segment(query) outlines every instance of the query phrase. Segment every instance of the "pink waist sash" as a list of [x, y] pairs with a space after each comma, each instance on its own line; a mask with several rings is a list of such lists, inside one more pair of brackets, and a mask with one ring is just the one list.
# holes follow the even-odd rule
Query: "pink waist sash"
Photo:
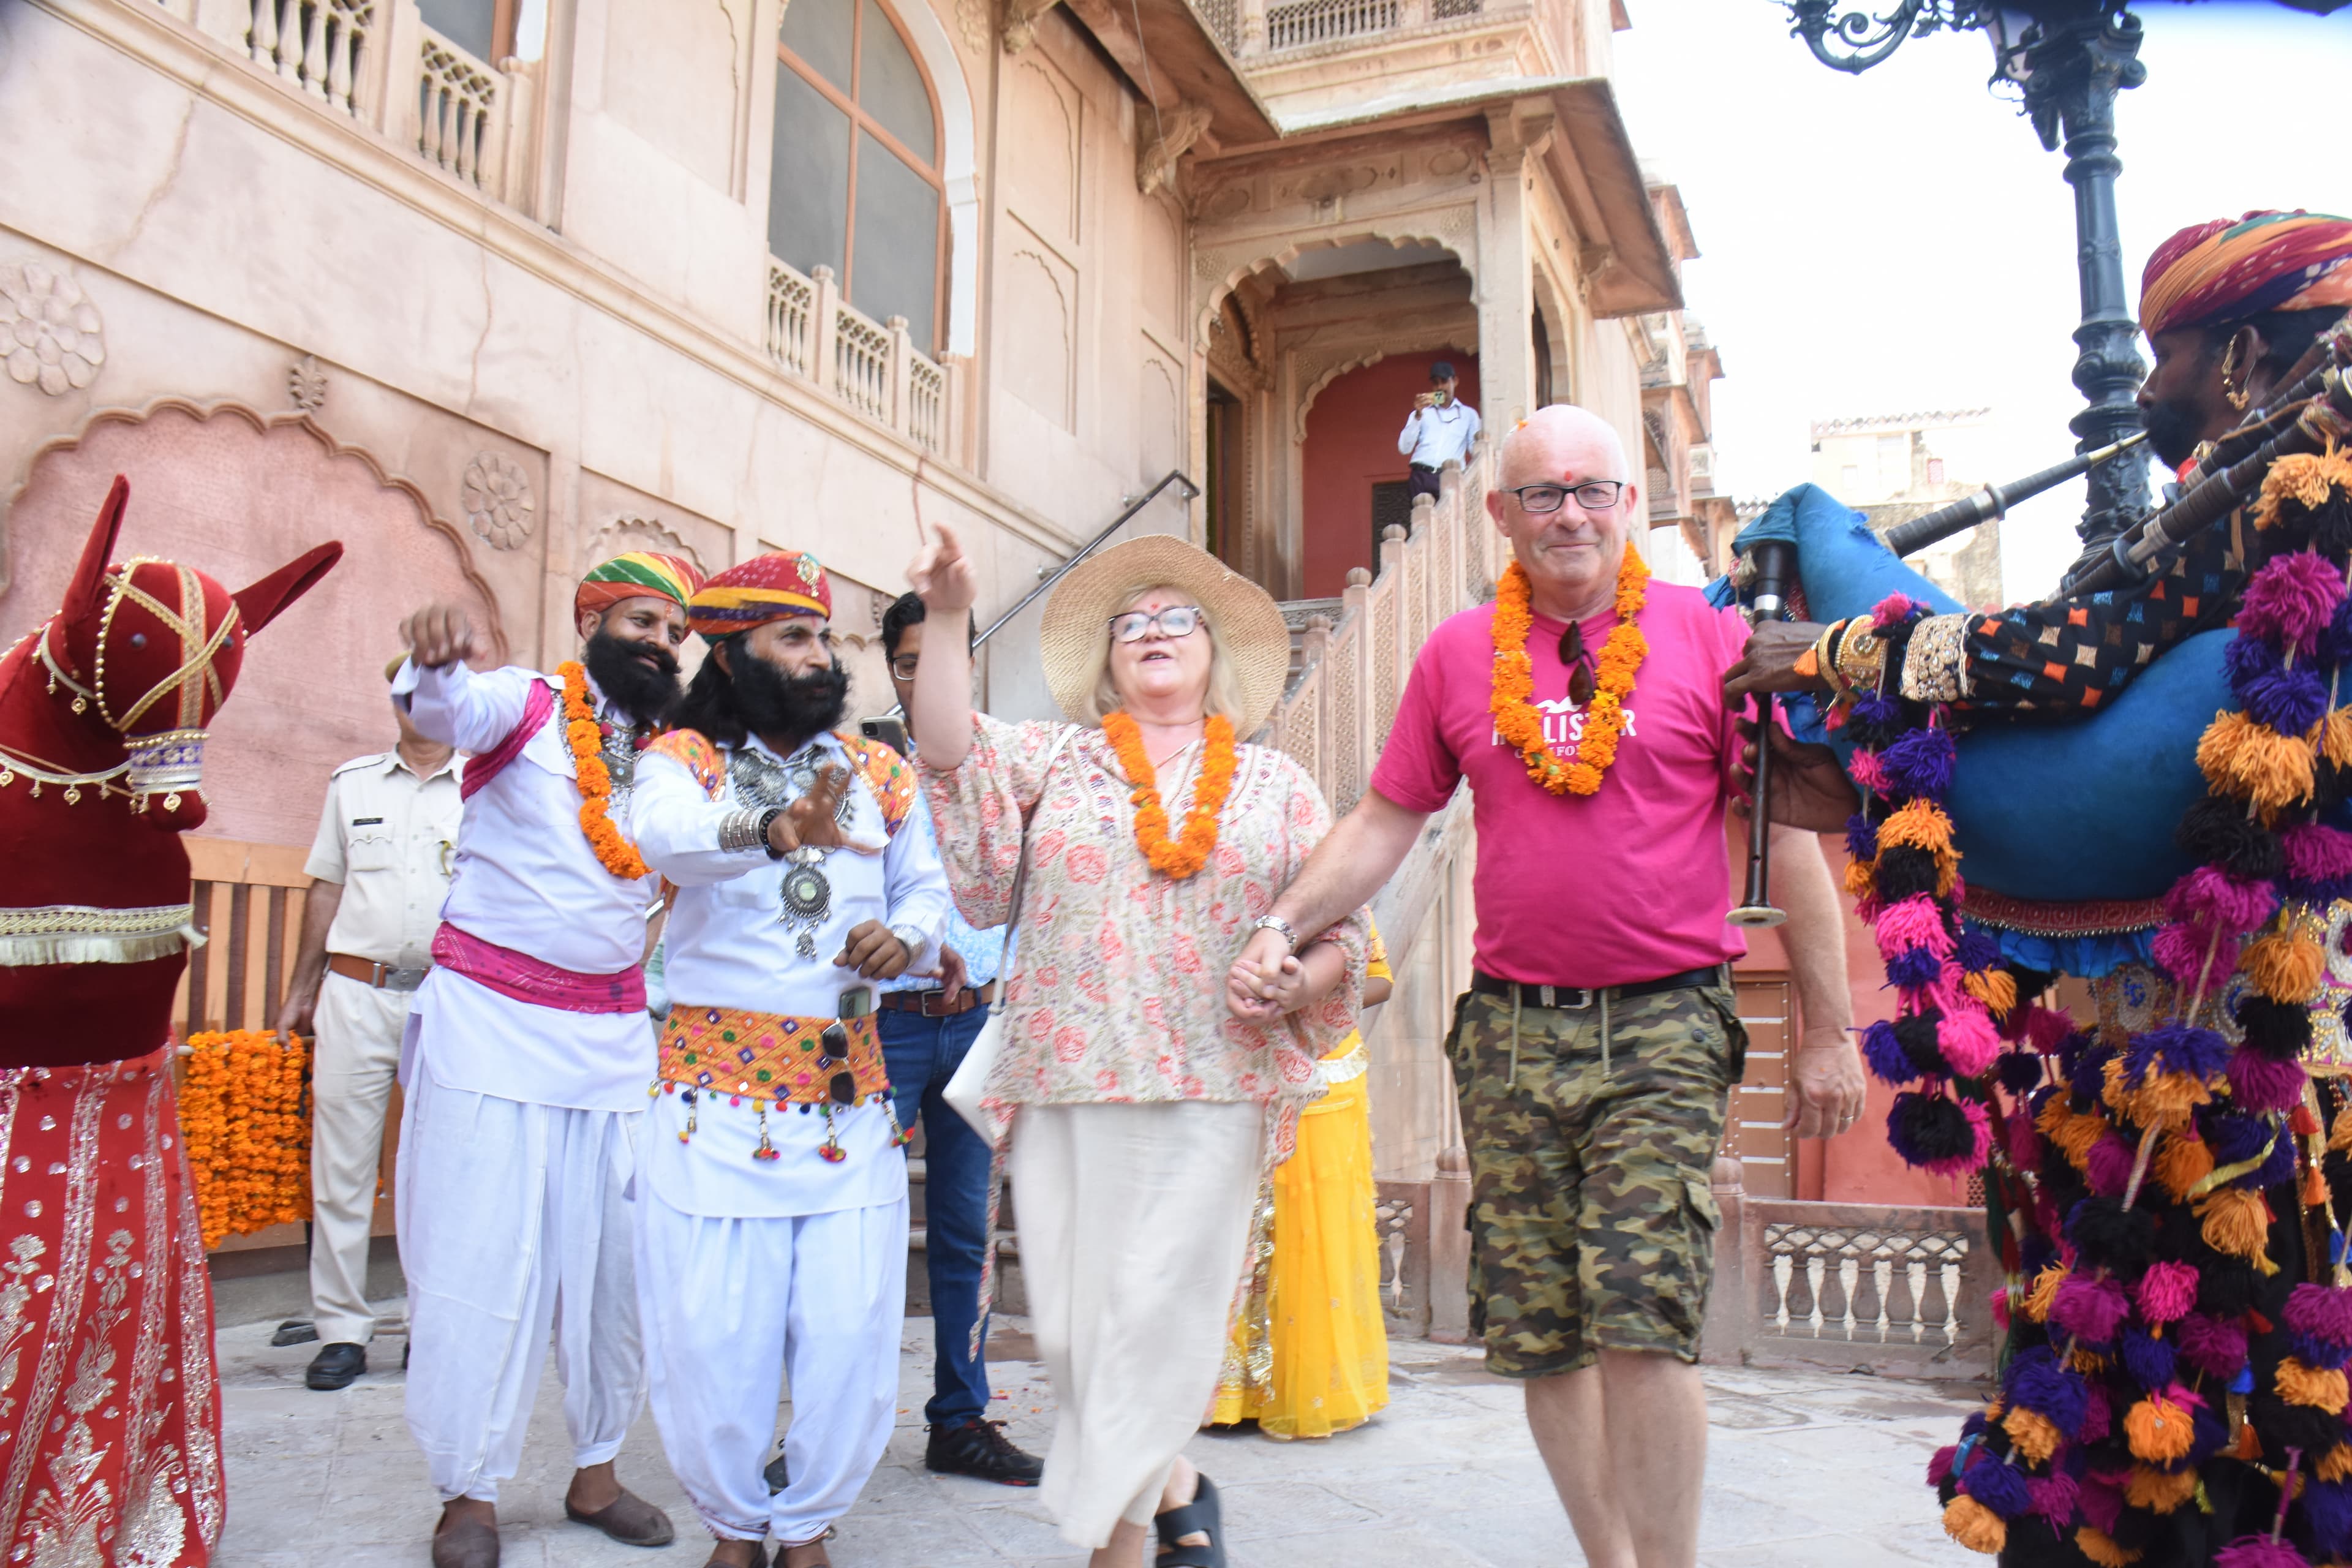
[[435, 963], [512, 999], [533, 1005], [576, 1013], [617, 1014], [644, 1011], [647, 1002], [641, 964], [611, 974], [584, 974], [565, 970], [529, 955], [488, 942], [445, 921], [436, 931], [430, 949]]

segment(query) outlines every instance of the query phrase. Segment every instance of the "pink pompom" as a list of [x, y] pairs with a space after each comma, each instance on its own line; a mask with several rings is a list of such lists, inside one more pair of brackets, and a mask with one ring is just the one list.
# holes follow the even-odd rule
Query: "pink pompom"
[[2318, 633], [2326, 626], [2346, 590], [2342, 573], [2315, 552], [2301, 551], [2276, 557], [2260, 568], [2247, 584], [2235, 624], [2241, 635], [2260, 637], [2305, 655], [2315, 652]]
[[1875, 605], [1872, 613], [1874, 624], [1876, 629], [1885, 630], [1926, 606], [1898, 592], [1888, 595]]
[[2129, 1305], [2122, 1287], [2111, 1278], [2070, 1275], [2061, 1284], [2050, 1311], [2049, 1320], [2080, 1340], [2095, 1345], [2110, 1342], [2127, 1314]]
[[2091, 1148], [2086, 1162], [2085, 1179], [2094, 1193], [2103, 1196], [2118, 1197], [2126, 1191], [2136, 1158], [2136, 1150], [2132, 1143], [2111, 1131], [2102, 1136]]
[[2302, 881], [2335, 880], [2352, 874], [2352, 834], [2315, 823], [2306, 823], [2283, 831], [2281, 837], [2289, 878]]
[[1960, 1178], [1973, 1174], [1984, 1166], [1991, 1149], [1991, 1131], [1989, 1111], [1984, 1104], [1973, 1099], [1963, 1099], [1957, 1100], [1971, 1125], [1973, 1135], [1969, 1151], [1943, 1159], [1928, 1162], [1919, 1167], [1934, 1174]]
[[2227, 1070], [2233, 1098], [2239, 1109], [2257, 1112], [2289, 1111], [2301, 1102], [2306, 1081], [2306, 1072], [2299, 1061], [2278, 1059], [2242, 1047], [2231, 1057]]
[[2227, 976], [2236, 968], [2241, 945], [2235, 937], [2224, 934], [2216, 942], [2214, 929], [2200, 924], [2168, 924], [2159, 929], [2153, 941], [2153, 958], [2178, 984], [2194, 988], [2202, 975], [2210, 979]]
[[1971, 1078], [1983, 1074], [2001, 1050], [2001, 1042], [1982, 1005], [1971, 1004], [1944, 1015], [1938, 1022], [1937, 1030], [1938, 1049], [1958, 1076]]
[[2214, 867], [2200, 867], [2180, 879], [2168, 893], [2165, 902], [2166, 912], [2174, 920], [2189, 924], [2200, 920], [2229, 933], [2252, 931], [2265, 922], [2277, 909], [2279, 897], [2272, 883], [2234, 877]]
[[2012, 1165], [2021, 1171], [2032, 1171], [2038, 1168], [2042, 1147], [2038, 1131], [2031, 1115], [2022, 1107], [2007, 1119], [2004, 1129], [2006, 1149]]
[[2011, 1323], [2010, 1293], [2007, 1285], [1992, 1289], [1988, 1299], [1990, 1312], [1996, 1327], [2006, 1331]]
[[2079, 1486], [2073, 1476], [2060, 1472], [2050, 1476], [2028, 1479], [2028, 1493], [2032, 1500], [2031, 1511], [2043, 1518], [2063, 1532], [2072, 1524], [2080, 1500]]
[[2293, 1331], [2343, 1346], [2352, 1346], [2352, 1288], [2333, 1288], [2312, 1283], [2297, 1285], [2290, 1293], [2283, 1313], [2286, 1324]]
[[2244, 1326], [2236, 1320], [2219, 1320], [2193, 1311], [2182, 1319], [2176, 1336], [2182, 1359], [2218, 1382], [2225, 1384], [2247, 1364], [2248, 1342]]
[[2143, 1318], [2151, 1324], [2166, 1324], [2181, 1319], [2194, 1307], [2199, 1281], [2198, 1270], [2191, 1265], [2167, 1259], [2152, 1264], [2133, 1289]]
[[1953, 950], [1953, 940], [1945, 924], [1943, 914], [1930, 895], [1921, 894], [1890, 904], [1881, 912], [1874, 932], [1883, 959], [1891, 959], [1916, 949], [1925, 948], [1939, 957], [1948, 957]]
[[1847, 764], [1848, 776], [1858, 788], [1882, 794], [1887, 793], [1889, 783], [1879, 756], [1873, 751], [1858, 750], [1853, 752]]
[[2028, 1037], [2034, 1047], [2043, 1055], [2054, 1054], [2074, 1031], [2073, 1020], [2067, 1011], [2035, 1005], [2027, 1023]]
[[1931, 1487], [1939, 1487], [1951, 1474], [1958, 1454], [1957, 1445], [1945, 1445], [1935, 1450], [1928, 1462], [1927, 1473], [1927, 1484]]
[[2126, 1471], [2091, 1471], [2082, 1479], [2078, 1500], [2084, 1520], [2104, 1533], [2112, 1534], [2119, 1519], [2124, 1501], [2123, 1489], [2131, 1473]]
[[2298, 1549], [2284, 1541], [2273, 1541], [2263, 1536], [2245, 1536], [2220, 1551], [2213, 1559], [2214, 1568], [2310, 1568], [2309, 1562]]

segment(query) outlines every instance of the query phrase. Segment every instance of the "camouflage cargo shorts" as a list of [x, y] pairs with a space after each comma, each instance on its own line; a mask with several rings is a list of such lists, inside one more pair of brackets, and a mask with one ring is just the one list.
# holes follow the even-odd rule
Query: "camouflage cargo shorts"
[[1718, 1216], [1709, 1183], [1730, 1089], [1743, 1072], [1747, 1039], [1729, 985], [1720, 984], [1610, 1002], [1605, 1066], [1601, 1008], [1520, 1008], [1513, 1080], [1513, 1007], [1509, 998], [1470, 993], [1459, 998], [1446, 1050], [1454, 1068], [1473, 1181], [1471, 1329], [1483, 1336], [1490, 1373], [1524, 1379], [1590, 1366], [1601, 1348], [1669, 1352], [1697, 1360]]

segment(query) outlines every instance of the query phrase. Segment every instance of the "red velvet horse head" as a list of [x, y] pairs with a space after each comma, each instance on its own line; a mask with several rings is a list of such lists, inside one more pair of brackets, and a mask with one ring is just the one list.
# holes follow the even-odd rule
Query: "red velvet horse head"
[[246, 640], [320, 580], [341, 555], [340, 543], [323, 543], [246, 588], [232, 592], [193, 567], [148, 558], [109, 565], [129, 496], [127, 479], [118, 476], [89, 536], [59, 611], [0, 670], [0, 767], [26, 775], [16, 782], [60, 789], [69, 805], [94, 786], [101, 799], [121, 795], [156, 826], [180, 831], [200, 825], [205, 812], [198, 791], [205, 730], [236, 683]]

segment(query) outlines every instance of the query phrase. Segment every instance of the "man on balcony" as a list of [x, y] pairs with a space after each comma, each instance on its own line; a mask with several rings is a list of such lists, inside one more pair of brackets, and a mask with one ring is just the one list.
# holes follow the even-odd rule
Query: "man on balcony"
[[1439, 495], [1439, 472], [1447, 461], [1466, 462], [1482, 427], [1477, 411], [1456, 400], [1456, 372], [1449, 361], [1438, 360], [1429, 368], [1430, 391], [1416, 395], [1413, 405], [1398, 440], [1398, 451], [1410, 459], [1409, 496]]
[[[1362, 905], [1401, 865], [1433, 814], [1468, 779], [1477, 835], [1475, 971], [1447, 1041], [1474, 1182], [1471, 1313], [1493, 1373], [1524, 1381], [1529, 1426], [1588, 1560], [1598, 1568], [1687, 1568], [1695, 1563], [1706, 1443], [1705, 1394], [1697, 1365], [1717, 1220], [1709, 1173], [1747, 1047], [1728, 972], [1744, 945], [1732, 927], [1726, 827], [1739, 742], [1717, 673], [1747, 640], [1746, 624], [1689, 589], [1653, 582], [1628, 540], [1641, 500], [1614, 428], [1584, 410], [1554, 405], [1507, 438], [1488, 507], [1517, 556], [1494, 603], [1450, 617], [1420, 653], [1370, 788], [1276, 901], [1228, 978], [1232, 1011], [1255, 1022], [1279, 994], [1290, 951]], [[1795, 1069], [1799, 1136], [1824, 1136], [1851, 1125], [1863, 1108], [1865, 1081], [1851, 1038], [1841, 910], [1816, 837], [1776, 829], [1774, 868], [1804, 1029]]]

